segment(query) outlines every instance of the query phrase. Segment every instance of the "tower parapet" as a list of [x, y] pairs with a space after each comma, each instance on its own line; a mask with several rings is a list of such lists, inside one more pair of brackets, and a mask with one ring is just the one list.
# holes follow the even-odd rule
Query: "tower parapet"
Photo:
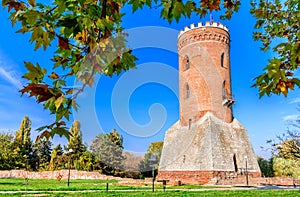
[[223, 29], [228, 32], [229, 32], [229, 29], [224, 25], [220, 23], [214, 22], [212, 23], [207, 21], [207, 22], [204, 23], [200, 22], [197, 24], [197, 27], [196, 25], [192, 23], [191, 25], [190, 23], [190, 27], [187, 26], [184, 28], [185, 29], [180, 31], [178, 36], [180, 37], [182, 34], [186, 32], [196, 28], [209, 27], [214, 27], [218, 28]]
[[184, 30], [181, 30], [178, 36], [178, 48], [179, 50], [185, 45], [201, 41], [208, 41], [210, 40], [215, 41], [222, 42], [225, 44], [229, 44], [230, 40], [229, 29], [225, 26], [220, 23], [214, 22], [213, 23], [207, 22], [203, 24], [202, 22], [199, 22], [197, 26], [194, 25], [196, 24], [191, 24], [190, 27], [185, 26]]

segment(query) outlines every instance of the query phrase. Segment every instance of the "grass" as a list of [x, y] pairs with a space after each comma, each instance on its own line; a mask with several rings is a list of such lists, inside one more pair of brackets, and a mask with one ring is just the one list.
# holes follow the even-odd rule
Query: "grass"
[[170, 196], [175, 197], [190, 197], [203, 196], [208, 197], [225, 196], [236, 197], [240, 196], [245, 197], [251, 196], [260, 197], [274, 197], [291, 196], [295, 197], [300, 195], [299, 191], [295, 190], [254, 190], [236, 191], [221, 190], [217, 191], [199, 191], [195, 192], [185, 191], [179, 191], [157, 192], [152, 193], [151, 191], [145, 192], [91, 192], [85, 193], [81, 192], [71, 193], [62, 192], [58, 193], [43, 193], [43, 195], [31, 194], [5, 194], [5, 196], [59, 196], [82, 197], [86, 196], [93, 197], [103, 196], [112, 197], [112, 196], [117, 197], [125, 196], [144, 197], [153, 197], [151, 196], [168, 197]]
[[[68, 188], [66, 179], [59, 183], [57, 180], [37, 179], [30, 179], [29, 178], [27, 188], [25, 179], [18, 179], [12, 178], [6, 179], [0, 179], [0, 196], [69, 196], [73, 197], [90, 196], [106, 196], [110, 197], [115, 196], [130, 196], [143, 197], [160, 196], [164, 197], [175, 196], [189, 197], [198, 196], [228, 196], [232, 197], [239, 196], [248, 196], [265, 197], [269, 196], [273, 197], [282, 196], [300, 196], [300, 190], [255, 190], [255, 187], [250, 190], [225, 190], [229, 187], [220, 186], [218, 187], [212, 186], [191, 185], [175, 186], [167, 186], [167, 192], [161, 191], [162, 185], [155, 185], [156, 190], [153, 194], [151, 191], [151, 185], [143, 186], [123, 186], [118, 184], [118, 181], [114, 180], [71, 180]], [[188, 189], [212, 189], [208, 191], [203, 190], [199, 191], [192, 191]], [[109, 182], [109, 192], [106, 192], [106, 183]], [[224, 188], [224, 190], [212, 190], [214, 188]], [[3, 193], [6, 191], [12, 191], [15, 193]], [[36, 193], [30, 193], [34, 191], [41, 191]], [[124, 191], [129, 190], [131, 191]]]
[[70, 185], [68, 188], [67, 184], [67, 180], [63, 180], [60, 182], [56, 181], [58, 180], [36, 179], [30, 179], [28, 180], [28, 184], [26, 187], [26, 183], [25, 179], [7, 178], [2, 178], [4, 179], [0, 179], [0, 191], [27, 191], [25, 190], [32, 191], [50, 191], [57, 190], [61, 191], [66, 190], [105, 190], [106, 188], [106, 183], [108, 182], [110, 187], [117, 188], [121, 186], [116, 185], [118, 181], [114, 180], [70, 180]]
[[[109, 190], [121, 190], [136, 189], [140, 189], [151, 190], [152, 185], [148, 184], [143, 186], [129, 186], [119, 185], [117, 180], [78, 180], [80, 179], [74, 180], [70, 180], [70, 187], [67, 186], [67, 180], [63, 180], [59, 183], [57, 180], [37, 179], [30, 179], [29, 178], [27, 188], [25, 179], [7, 178], [0, 178], [0, 191], [56, 191], [60, 191], [69, 190], [73, 191], [77, 190], [106, 190], [106, 183], [109, 183]], [[193, 185], [171, 186], [166, 185], [168, 189], [189, 189], [212, 188], [222, 188], [222, 186], [213, 186]], [[162, 184], [155, 185], [155, 189], [162, 189]]]

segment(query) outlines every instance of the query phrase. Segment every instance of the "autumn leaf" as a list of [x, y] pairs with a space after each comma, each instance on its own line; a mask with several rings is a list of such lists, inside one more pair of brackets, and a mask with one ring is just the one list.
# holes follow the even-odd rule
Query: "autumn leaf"
[[63, 103], [65, 99], [64, 100], [64, 95], [63, 94], [57, 99], [56, 100], [54, 103], [56, 108], [56, 110], [57, 112], [59, 108]]
[[61, 126], [66, 126], [66, 122], [64, 121], [59, 121], [61, 122], [56, 122], [56, 124], [58, 127]]
[[49, 77], [49, 78], [54, 79], [54, 80], [59, 78], [59, 76], [54, 72], [52, 72], [50, 76]]
[[[66, 98], [66, 95], [71, 95], [77, 89], [67, 88], [75, 76], [82, 82], [82, 88], [93, 85], [95, 74], [102, 73], [112, 77], [113, 75], [121, 73], [135, 67], [135, 61], [138, 59], [131, 53], [131, 49], [127, 47], [126, 39], [127, 33], [123, 31], [122, 20], [124, 15], [121, 11], [121, 7], [128, 3], [131, 7], [133, 11], [144, 8], [144, 6], [162, 8], [161, 16], [170, 22], [174, 19], [178, 21], [182, 16], [189, 17], [193, 14], [197, 14], [201, 17], [205, 16], [207, 9], [216, 10], [220, 8], [220, 0], [201, 0], [202, 3], [191, 1], [174, 0], [170, 1], [133, 0], [125, 1], [99, 1], [89, 0], [85, 1], [65, 0], [57, 0], [46, 3], [33, 0], [17, 1], [19, 0], [2, 0], [2, 7], [7, 9], [11, 13], [9, 20], [20, 27], [19, 33], [28, 33], [30, 38], [29, 42], [33, 44], [34, 50], [42, 48], [46, 51], [51, 44], [56, 50], [52, 51], [53, 70], [47, 75], [50, 80], [44, 79], [47, 72], [46, 69], [38, 64], [33, 64], [29, 62], [24, 62], [27, 72], [23, 77], [28, 80], [28, 84], [19, 91], [23, 94], [27, 94], [31, 97], [34, 97], [38, 103], [43, 103], [43, 107], [56, 117], [55, 122], [57, 127], [62, 126], [59, 121], [64, 118], [68, 120], [71, 113], [72, 108], [77, 110], [78, 106], [76, 102], [77, 93], [70, 98]], [[68, 135], [63, 128], [54, 129], [55, 124], [50, 127], [44, 128], [45, 132], [40, 136], [48, 138], [54, 135]], [[227, 7], [232, 7], [231, 3], [234, 2], [234, 9], [238, 1], [227, 1]], [[87, 61], [87, 54], [93, 54], [91, 60]], [[88, 62], [87, 66], [84, 65], [85, 60]]]
[[220, 2], [221, 4], [220, 0], [201, 0], [201, 7], [205, 7], [209, 8], [210, 12], [212, 12], [214, 10], [220, 10]]
[[35, 0], [28, 0], [28, 3], [33, 7], [37, 6], [36, 5], [36, 4]]
[[73, 89], [69, 89], [66, 93], [67, 95], [72, 94], [73, 94], [74, 89], [72, 88]]
[[23, 4], [25, 3], [12, 1], [7, 3], [9, 4], [9, 8], [8, 6], [8, 12], [12, 11], [11, 10], [11, 9], [15, 9], [17, 11], [25, 9], [27, 7]]
[[41, 139], [46, 138], [48, 141], [50, 137], [53, 137], [52, 133], [47, 130], [45, 131], [44, 131], [39, 135], [38, 135], [36, 139], [36, 143], [40, 141]]
[[55, 95], [49, 90], [48, 85], [42, 84], [30, 84], [26, 86], [22, 89], [18, 91], [22, 93], [22, 96], [24, 93], [28, 93], [30, 97], [35, 97], [37, 98], [37, 102], [40, 103], [46, 101], [52, 97], [55, 97]]
[[70, 49], [69, 44], [69, 40], [66, 38], [59, 37], [58, 42], [60, 50], [61, 49], [69, 50]]

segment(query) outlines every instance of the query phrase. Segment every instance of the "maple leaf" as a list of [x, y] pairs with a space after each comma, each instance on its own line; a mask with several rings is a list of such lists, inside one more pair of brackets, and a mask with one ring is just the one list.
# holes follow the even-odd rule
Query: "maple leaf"
[[22, 96], [25, 93], [29, 93], [29, 96], [32, 97], [34, 97], [33, 96], [37, 98], [38, 103], [43, 102], [55, 96], [54, 94], [49, 91], [48, 85], [42, 84], [30, 84], [26, 86], [22, 89], [18, 91], [22, 93]]
[[71, 50], [70, 49], [69, 44], [69, 40], [67, 38], [59, 37], [58, 42], [60, 50], [61, 49]]
[[35, 0], [28, 0], [28, 3], [33, 7], [37, 6], [36, 5], [36, 4]]
[[52, 72], [50, 76], [49, 77], [49, 78], [54, 79], [58, 79], [60, 77], [54, 72]]
[[74, 91], [74, 89], [73, 88], [69, 89], [66, 93], [68, 95], [73, 93]]
[[8, 2], [9, 6], [8, 8], [8, 12], [12, 11], [11, 10], [11, 9], [15, 9], [17, 11], [25, 9], [26, 7], [24, 3], [20, 2], [10, 1], [12, 2]]

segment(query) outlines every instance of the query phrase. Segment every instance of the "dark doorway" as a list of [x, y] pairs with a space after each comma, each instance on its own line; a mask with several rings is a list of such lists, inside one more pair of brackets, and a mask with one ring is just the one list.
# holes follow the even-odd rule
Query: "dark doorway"
[[237, 160], [236, 159], [236, 154], [234, 154], [233, 159], [235, 172], [238, 172]]

